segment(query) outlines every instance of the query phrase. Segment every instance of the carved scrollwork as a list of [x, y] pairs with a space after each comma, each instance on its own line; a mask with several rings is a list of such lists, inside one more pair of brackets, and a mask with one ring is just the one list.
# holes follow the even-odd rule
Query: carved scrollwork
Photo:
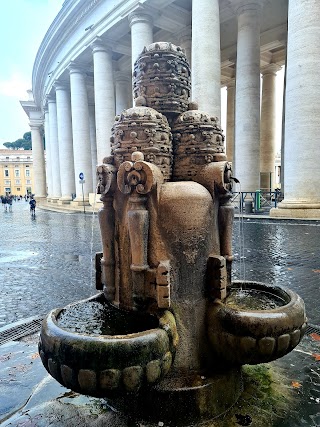
[[126, 161], [120, 165], [118, 173], [117, 178], [118, 187], [122, 193], [129, 194], [135, 191], [137, 194], [144, 195], [148, 193], [153, 189], [155, 185], [157, 180], [153, 170], [152, 165], [144, 161], [143, 153], [139, 152], [133, 152], [132, 155], [132, 161]]
[[115, 166], [112, 164], [113, 160], [111, 157], [104, 159], [104, 161], [108, 162], [97, 166], [97, 172], [96, 170], [98, 182], [97, 189], [97, 193], [101, 195], [101, 201], [109, 193], [113, 193], [115, 189], [116, 185], [116, 174], [117, 170]]

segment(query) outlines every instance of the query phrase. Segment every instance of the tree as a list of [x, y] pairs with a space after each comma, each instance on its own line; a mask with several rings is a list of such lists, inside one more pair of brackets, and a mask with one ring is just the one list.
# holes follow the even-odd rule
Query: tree
[[21, 149], [26, 150], [32, 150], [31, 136], [31, 132], [26, 132], [25, 134], [24, 132], [23, 138], [17, 139], [16, 141], [12, 142], [7, 142], [3, 143], [4, 146], [9, 149], [13, 150], [17, 150]]

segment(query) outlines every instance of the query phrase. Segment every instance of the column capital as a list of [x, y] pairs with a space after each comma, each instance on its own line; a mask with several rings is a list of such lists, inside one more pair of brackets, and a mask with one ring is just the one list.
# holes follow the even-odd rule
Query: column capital
[[225, 85], [227, 88], [227, 89], [231, 88], [235, 88], [235, 78], [231, 78], [233, 79], [228, 80]]
[[112, 53], [112, 48], [107, 44], [109, 43], [104, 42], [100, 37], [96, 37], [90, 45], [91, 49], [92, 49], [93, 53], [98, 52], [103, 52]]
[[33, 120], [31, 121], [30, 119], [29, 126], [31, 130], [39, 130], [41, 133], [43, 125], [43, 120]]
[[69, 90], [69, 83], [66, 81], [55, 80], [53, 84], [53, 88], [54, 87], [56, 91], [59, 90]]
[[278, 64], [274, 63], [271, 63], [261, 68], [261, 72], [262, 76], [268, 75], [273, 74], [271, 75], [276, 75], [276, 74], [281, 68], [282, 67]]
[[72, 61], [71, 61], [68, 66], [67, 69], [69, 70], [69, 74], [77, 73], [78, 74], [86, 75], [86, 71], [84, 67], [80, 64], [76, 62]]
[[150, 13], [148, 13], [144, 8], [140, 8], [132, 12], [128, 15], [129, 24], [130, 28], [131, 26], [137, 23], [146, 23], [153, 24], [153, 19]]
[[260, 12], [261, 12], [263, 5], [266, 0], [234, 0], [232, 7], [237, 16], [238, 16], [249, 10], [254, 10]]
[[122, 82], [126, 83], [131, 81], [131, 77], [129, 73], [122, 71], [115, 71], [114, 74], [116, 82]]
[[48, 104], [52, 103], [56, 103], [56, 99], [54, 95], [52, 94], [50, 94], [46, 96], [46, 103]]

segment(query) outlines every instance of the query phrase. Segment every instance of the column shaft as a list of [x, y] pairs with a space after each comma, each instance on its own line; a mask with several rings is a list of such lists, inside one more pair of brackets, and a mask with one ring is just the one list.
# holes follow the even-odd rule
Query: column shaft
[[233, 162], [234, 154], [234, 138], [235, 116], [235, 82], [233, 81], [227, 84], [227, 112], [226, 135], [226, 152], [227, 158], [229, 162]]
[[288, 12], [288, 34], [285, 107], [285, 111], [284, 194], [284, 200], [278, 205], [279, 209], [273, 209], [272, 216], [287, 216], [301, 218], [320, 218], [320, 192], [319, 188], [320, 170], [318, 166], [320, 155], [319, 135], [320, 131], [320, 79], [319, 75], [320, 61], [320, 4], [318, 0], [290, 0]]
[[[79, 67], [71, 65], [70, 70], [71, 105], [72, 118], [73, 138], [74, 163], [76, 192], [76, 196], [75, 203], [82, 204], [84, 198], [84, 203], [88, 203], [89, 198], [89, 194], [92, 190], [93, 185], [92, 180], [92, 169], [91, 150], [90, 137], [89, 112], [85, 73]], [[84, 175], [84, 184], [79, 183], [79, 175], [81, 171]], [[83, 197], [82, 194], [82, 184], [83, 186]]]
[[237, 51], [236, 74], [235, 124], [235, 146], [234, 167], [235, 175], [240, 181], [242, 191], [250, 192], [255, 191], [260, 188], [260, 7], [259, 2], [249, 4], [238, 8], [238, 32]]
[[75, 184], [74, 161], [73, 149], [72, 130], [72, 122], [71, 113], [70, 94], [68, 89], [64, 84], [55, 83], [56, 92], [57, 114], [59, 150], [61, 185], [61, 194], [60, 203], [69, 203], [72, 199], [72, 194], [75, 193]]
[[45, 125], [45, 147], [46, 169], [47, 191], [47, 195], [48, 201], [50, 201], [53, 193], [52, 184], [52, 166], [51, 159], [50, 138], [50, 131], [49, 118], [49, 114], [48, 109], [44, 109]]
[[117, 70], [116, 75], [115, 85], [116, 91], [116, 114], [120, 114], [124, 109], [129, 109], [132, 101], [132, 97], [130, 80], [130, 76], [126, 73]]
[[273, 64], [264, 71], [263, 72], [262, 92], [261, 113], [261, 126], [260, 149], [260, 165], [261, 181], [260, 185], [261, 189], [274, 191], [275, 185], [275, 168], [276, 146], [276, 72], [281, 68]]
[[104, 157], [110, 155], [110, 143], [111, 129], [113, 125], [115, 116], [115, 94], [113, 74], [112, 55], [111, 49], [104, 46], [100, 40], [96, 40], [92, 45], [94, 68], [94, 87], [95, 109], [96, 133], [97, 157], [97, 162], [101, 163]]
[[33, 177], [35, 197], [38, 199], [41, 198], [45, 198], [47, 194], [46, 184], [45, 169], [45, 165], [44, 148], [42, 134], [41, 129], [41, 125], [36, 125], [30, 122], [31, 135], [32, 145], [33, 167]]
[[143, 11], [134, 11], [129, 16], [129, 21], [131, 29], [131, 40], [132, 62], [132, 71], [134, 68], [134, 64], [136, 60], [142, 51], [144, 47], [149, 45], [149, 44], [153, 43], [153, 27], [152, 20], [151, 16], [147, 14]]
[[57, 118], [57, 110], [56, 103], [55, 99], [49, 98], [48, 101], [49, 123], [50, 131], [50, 155], [51, 159], [52, 171], [52, 194], [51, 201], [56, 202], [60, 199], [61, 195], [61, 183], [60, 172], [59, 149], [58, 137]]
[[219, 4], [219, 0], [193, 0], [192, 5], [192, 99], [198, 103], [199, 109], [205, 111], [214, 116], [221, 118], [221, 71], [220, 48], [220, 33]]
[[96, 192], [96, 184], [97, 180], [96, 173], [97, 164], [99, 164], [97, 161], [97, 154], [96, 133], [95, 111], [95, 107], [93, 104], [89, 104], [89, 118], [90, 140], [91, 151], [92, 169], [92, 173], [93, 185], [92, 192]]

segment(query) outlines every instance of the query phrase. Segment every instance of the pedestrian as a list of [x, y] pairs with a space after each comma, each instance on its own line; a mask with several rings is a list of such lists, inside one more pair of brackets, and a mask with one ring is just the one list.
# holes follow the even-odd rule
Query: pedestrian
[[7, 199], [6, 195], [2, 196], [1, 197], [2, 204], [4, 208], [4, 211], [7, 211]]
[[13, 196], [9, 195], [8, 195], [7, 199], [7, 203], [9, 207], [9, 212], [12, 212], [12, 206], [13, 200]]
[[35, 216], [36, 201], [32, 196], [29, 203], [30, 207], [30, 211], [32, 216]]

